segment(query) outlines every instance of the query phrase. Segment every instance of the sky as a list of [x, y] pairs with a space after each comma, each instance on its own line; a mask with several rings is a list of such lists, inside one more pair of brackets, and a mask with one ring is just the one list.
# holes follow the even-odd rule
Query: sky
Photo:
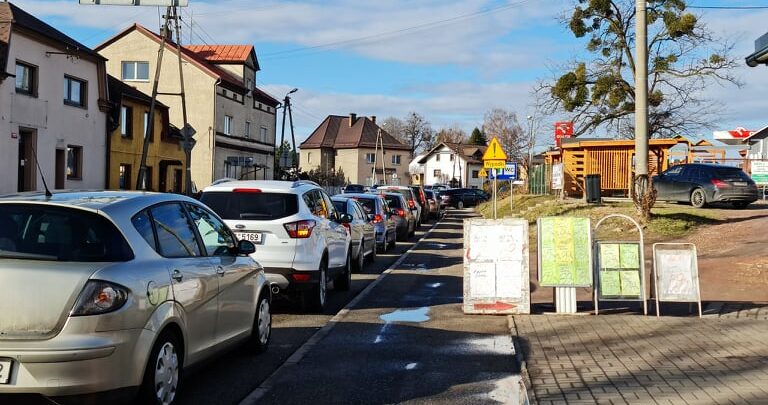
[[[293, 88], [300, 89], [291, 96], [297, 141], [303, 140], [330, 114], [376, 115], [380, 121], [391, 116], [403, 119], [411, 110], [424, 116], [435, 129], [458, 126], [468, 132], [482, 125], [484, 114], [495, 107], [514, 111], [526, 127], [528, 115], [536, 115], [535, 130], [541, 144], [552, 143], [554, 121], [568, 119], [567, 113], [544, 117], [535, 111], [532, 91], [537, 83], [556, 77], [566, 62], [585, 56], [586, 41], [574, 38], [562, 21], [573, 9], [576, 0], [387, 0], [376, 1], [342, 0], [189, 0], [190, 6], [181, 10], [183, 44], [254, 44], [261, 68], [257, 75], [257, 86], [280, 100]], [[689, 6], [766, 6], [766, 9], [731, 10], [721, 9], [690, 9], [719, 36], [735, 43], [733, 54], [741, 63], [735, 73], [744, 85], [712, 85], [702, 89], [705, 95], [722, 103], [722, 112], [715, 122], [717, 129], [730, 129], [740, 126], [754, 130], [768, 126], [768, 67], [748, 68], [743, 61], [754, 49], [754, 41], [768, 30], [768, 0], [689, 0]], [[106, 6], [80, 5], [77, 0], [13, 0], [15, 4], [86, 45], [95, 47], [135, 21], [158, 32], [160, 11], [155, 7]], [[712, 139], [711, 130], [696, 134], [682, 134], [694, 138]]]

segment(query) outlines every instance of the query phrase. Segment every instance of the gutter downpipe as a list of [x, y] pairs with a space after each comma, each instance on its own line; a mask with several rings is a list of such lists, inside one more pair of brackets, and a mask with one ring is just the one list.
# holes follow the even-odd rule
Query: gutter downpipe
[[217, 119], [217, 102], [218, 98], [217, 87], [223, 82], [220, 76], [214, 84], [213, 89], [214, 94], [213, 95], [214, 110], [213, 115], [213, 121], [211, 133], [211, 141], [209, 145], [211, 157], [211, 183], [216, 180], [215, 175], [216, 149]]

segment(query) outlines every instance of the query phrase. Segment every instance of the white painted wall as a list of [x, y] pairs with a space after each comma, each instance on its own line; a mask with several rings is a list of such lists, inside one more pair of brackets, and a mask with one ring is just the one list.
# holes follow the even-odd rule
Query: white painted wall
[[[66, 149], [67, 145], [74, 145], [83, 147], [82, 179], [67, 179], [64, 187], [68, 189], [105, 189], [106, 129], [106, 114], [98, 109], [99, 81], [96, 63], [83, 59], [68, 59], [66, 55], [54, 54], [46, 57], [46, 52], [61, 52], [61, 50], [38, 42], [14, 31], [12, 35], [7, 70], [13, 74], [17, 59], [37, 67], [38, 93], [37, 98], [15, 93], [15, 79], [9, 76], [0, 85], [0, 174], [0, 193], [17, 192], [19, 138], [13, 138], [11, 134], [19, 134], [19, 127], [37, 130], [37, 154], [41, 170], [50, 188], [55, 188], [55, 159], [56, 149]], [[64, 104], [63, 83], [65, 74], [87, 81], [87, 104], [85, 109]], [[44, 189], [38, 170], [36, 185], [37, 190]]]
[[[440, 149], [432, 154], [431, 154], [423, 166], [425, 177], [425, 185], [442, 184], [448, 184], [454, 178], [461, 181], [464, 186], [467, 175], [467, 163], [462, 157], [446, 146], [444, 146]], [[435, 176], [435, 170], [440, 170], [440, 176]], [[453, 160], [450, 159], [453, 155]], [[440, 156], [438, 161], [438, 155]]]

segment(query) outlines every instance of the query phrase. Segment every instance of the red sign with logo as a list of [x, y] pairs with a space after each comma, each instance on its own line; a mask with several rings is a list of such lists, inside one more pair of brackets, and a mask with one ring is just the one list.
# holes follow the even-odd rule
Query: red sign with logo
[[573, 136], [573, 122], [569, 121], [564, 121], [560, 122], [555, 122], [555, 140], [557, 147], [560, 147], [562, 138], [569, 138]]

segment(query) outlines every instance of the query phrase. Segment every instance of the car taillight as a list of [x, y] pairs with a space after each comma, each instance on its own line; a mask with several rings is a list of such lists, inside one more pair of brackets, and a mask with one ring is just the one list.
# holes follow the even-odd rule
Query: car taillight
[[304, 220], [300, 221], [283, 224], [290, 238], [310, 238], [312, 231], [316, 224], [315, 220]]
[[349, 223], [342, 223], [342, 226], [346, 228], [347, 232], [351, 234], [351, 227]]
[[377, 213], [374, 217], [373, 221], [372, 221], [374, 224], [382, 222], [383, 220], [382, 216], [378, 214]]
[[310, 281], [311, 277], [309, 274], [302, 274], [294, 273], [296, 274], [292, 274], [292, 277], [295, 281], [300, 282], [306, 282]]
[[711, 182], [716, 188], [725, 188], [729, 187], [729, 184], [721, 180], [717, 179], [712, 179]]
[[396, 212], [398, 216], [405, 217], [405, 210], [401, 209], [396, 209]]
[[71, 316], [82, 316], [103, 314], [120, 309], [126, 302], [128, 298], [128, 290], [122, 286], [104, 281], [96, 280], [90, 280], [86, 284], [79, 296], [76, 303], [71, 312]]
[[414, 209], [416, 206], [415, 201], [411, 199], [411, 200], [408, 201], [409, 208]]
[[262, 191], [261, 189], [251, 188], [237, 188], [233, 189], [233, 192], [238, 193], [261, 193]]

